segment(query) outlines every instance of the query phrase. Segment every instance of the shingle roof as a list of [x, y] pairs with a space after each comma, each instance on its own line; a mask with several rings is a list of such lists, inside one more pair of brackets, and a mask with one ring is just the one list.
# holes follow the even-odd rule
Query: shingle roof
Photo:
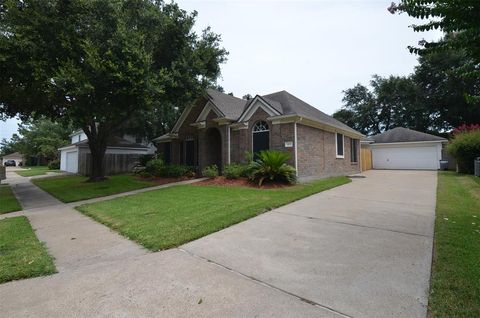
[[397, 127], [383, 133], [367, 138], [376, 143], [385, 143], [408, 142], [431, 141], [447, 141], [447, 139], [437, 136], [401, 127]]
[[284, 90], [282, 91], [262, 96], [266, 101], [274, 101], [280, 104], [282, 109], [281, 113], [284, 115], [294, 114], [303, 117], [326, 124], [340, 129], [359, 134], [360, 133], [351, 128], [343, 123], [328, 115], [316, 108], [301, 100], [300, 99]]
[[[145, 146], [137, 143], [133, 143], [122, 138], [118, 137], [114, 137], [109, 141], [107, 143], [107, 147], [111, 147], [130, 148], [149, 148]], [[83, 147], [88, 147], [88, 139], [87, 139], [68, 145], [69, 146], [75, 146], [75, 145]]]
[[240, 116], [245, 108], [245, 107], [248, 102], [247, 100], [242, 99], [226, 94], [225, 94], [213, 89], [207, 89], [207, 93], [209, 97], [212, 102], [223, 114], [227, 119], [237, 120]]
[[22, 154], [18, 152], [16, 152], [3, 156], [4, 159], [13, 158], [23, 158], [23, 155]]
[[[353, 133], [360, 134], [360, 133], [339, 121], [303, 101], [291, 94], [283, 90], [278, 92], [266, 95], [259, 96], [282, 115], [296, 115]], [[213, 89], [207, 89], [207, 93], [208, 97], [211, 101], [223, 114], [227, 118], [235, 121], [239, 119], [242, 114], [253, 100], [248, 101], [226, 94], [225, 94]]]

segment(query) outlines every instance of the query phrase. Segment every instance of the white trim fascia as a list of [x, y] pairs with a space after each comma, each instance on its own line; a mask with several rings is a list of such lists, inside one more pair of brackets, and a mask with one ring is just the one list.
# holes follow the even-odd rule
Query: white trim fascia
[[304, 125], [312, 127], [335, 133], [340, 133], [348, 137], [350, 137], [356, 139], [360, 139], [364, 137], [365, 136], [360, 133], [355, 133], [348, 131], [342, 129], [332, 125], [323, 123], [315, 120], [309, 119], [311, 118], [302, 117], [301, 121], [300, 123]]
[[199, 122], [191, 123], [190, 126], [195, 127], [199, 129], [207, 128], [206, 127], [206, 121], [203, 121]]
[[68, 150], [73, 149], [78, 147], [78, 145], [69, 145], [56, 149], [60, 151], [64, 150]]
[[298, 178], [298, 165], [297, 144], [298, 139], [297, 136], [297, 122], [294, 122], [294, 155], [295, 165], [296, 175]]
[[246, 129], [248, 129], [249, 125], [248, 122], [237, 122], [239, 123], [234, 123], [229, 126], [232, 127], [234, 131]]
[[223, 117], [223, 115], [219, 109], [210, 101], [208, 101], [205, 105], [195, 122], [199, 122], [206, 121], [208, 115], [210, 111], [213, 111], [217, 116], [222, 117]]
[[226, 125], [230, 124], [233, 120], [223, 117], [219, 118], [216, 118], [212, 120], [215, 122], [219, 125]]
[[290, 123], [302, 121], [303, 118], [295, 114], [291, 114], [287, 115], [284, 115], [268, 117], [267, 120], [271, 121], [273, 125], [274, 124], [277, 124]]
[[193, 104], [186, 107], [177, 121], [172, 129], [172, 132], [178, 132], [179, 129], [183, 123], [186, 119], [191, 110], [195, 105]]
[[383, 146], [391, 146], [398, 145], [400, 146], [405, 145], [424, 144], [432, 144], [445, 143], [449, 142], [447, 140], [441, 141], [443, 140], [438, 140], [436, 141], [425, 141], [407, 142], [401, 142], [383, 143], [377, 143], [375, 142], [371, 144], [372, 147]]
[[[344, 159], [345, 157], [345, 141], [344, 143], [345, 136], [344, 134], [337, 132], [335, 132], [335, 140], [336, 158], [339, 159]], [[340, 134], [342, 135], [343, 154], [344, 155], [338, 155], [338, 140], [337, 135]]]
[[252, 101], [248, 107], [243, 113], [238, 120], [239, 122], [244, 121], [248, 121], [253, 114], [259, 109], [257, 108], [261, 108], [270, 116], [276, 116], [281, 115], [280, 113], [266, 102], [259, 96], [257, 95]]

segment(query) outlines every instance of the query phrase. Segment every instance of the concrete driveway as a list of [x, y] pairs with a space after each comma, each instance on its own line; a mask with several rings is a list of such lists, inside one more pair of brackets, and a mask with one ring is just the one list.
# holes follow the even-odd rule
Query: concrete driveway
[[[63, 255], [55, 245], [50, 250], [59, 266], [59, 273], [51, 276], [16, 281], [0, 285], [0, 312], [8, 317], [425, 317], [430, 270], [436, 186], [436, 172], [417, 171], [369, 171], [364, 179], [354, 179], [352, 183], [315, 195], [267, 213], [175, 249], [156, 253], [139, 250], [116, 258], [113, 248], [104, 249], [110, 239], [116, 242], [115, 246], [132, 245], [99, 224], [91, 221], [96, 230], [77, 235], [75, 240], [70, 240], [69, 233], [58, 233], [57, 244], [65, 236], [64, 246], [81, 253], [80, 247], [86, 245], [91, 252], [96, 245], [81, 243], [97, 238], [98, 252], [107, 257], [88, 258], [89, 262], [62, 262]], [[46, 215], [58, 208], [58, 203], [48, 205], [42, 200], [43, 207], [24, 211], [39, 235], [52, 229], [71, 228], [74, 223], [70, 220], [54, 218], [54, 224], [44, 224]]]
[[301, 298], [308, 302], [347, 316], [358, 317], [425, 317], [427, 308], [436, 196], [436, 171], [368, 171], [364, 179], [356, 179], [350, 184], [306, 198], [186, 245], [182, 249], [268, 285]]

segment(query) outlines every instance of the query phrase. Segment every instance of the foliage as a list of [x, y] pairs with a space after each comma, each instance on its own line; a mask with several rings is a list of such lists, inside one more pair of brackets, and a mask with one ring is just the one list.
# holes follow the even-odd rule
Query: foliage
[[172, 105], [184, 105], [196, 98], [206, 87], [215, 83], [220, 73], [220, 64], [226, 60], [226, 51], [219, 46], [220, 37], [207, 28], [199, 36], [193, 31], [197, 12], [189, 14], [173, 2], [134, 0], [91, 1], [75, 0], [70, 1], [54, 0], [4, 0], [0, 7], [0, 97], [0, 114], [10, 116], [19, 114], [21, 118], [44, 116], [52, 119], [72, 122], [75, 127], [80, 127], [88, 137], [92, 158], [92, 181], [104, 179], [103, 160], [108, 140], [129, 126], [155, 126], [168, 113], [171, 118], [177, 114]]
[[474, 160], [476, 157], [480, 157], [480, 129], [464, 132], [456, 134], [450, 142], [447, 147], [447, 151], [457, 160], [458, 167], [460, 172], [473, 173], [474, 169]]
[[173, 178], [177, 178], [185, 176], [191, 177], [195, 175], [193, 168], [184, 165], [172, 164], [167, 164], [169, 165], [164, 165], [160, 172], [160, 176], [162, 177]]
[[150, 154], [146, 154], [139, 157], [139, 163], [140, 165], [145, 167], [149, 161], [155, 159], [155, 155]]
[[206, 167], [202, 170], [202, 174], [204, 177], [211, 178], [215, 178], [219, 175], [219, 171], [217, 165], [214, 164]]
[[438, 178], [435, 231], [430, 293], [428, 302], [429, 312], [428, 317], [480, 317], [480, 286], [479, 282], [480, 272], [479, 262], [480, 258], [480, 224], [479, 220], [480, 216], [480, 178], [472, 176], [459, 174], [452, 172], [440, 172]]
[[249, 177], [251, 180], [256, 182], [261, 186], [264, 181], [267, 180], [271, 182], [287, 182], [292, 184], [296, 182], [296, 169], [286, 163], [290, 156], [288, 153], [271, 150], [266, 151], [261, 151], [258, 155], [258, 159], [251, 163], [250, 168], [250, 173]]
[[462, 133], [476, 130], [480, 130], [480, 124], [474, 124], [468, 125], [464, 124], [458, 127], [453, 130], [452, 134], [455, 135]]
[[[410, 52], [425, 55], [432, 53], [443, 52], [447, 51], [454, 52], [464, 51], [469, 60], [466, 67], [459, 67], [454, 70], [460, 74], [463, 79], [480, 77], [480, 47], [478, 44], [480, 40], [480, 19], [478, 14], [480, 11], [480, 1], [436, 0], [402, 0], [397, 4], [393, 3], [388, 9], [391, 13], [399, 12], [400, 13], [405, 12], [410, 16], [417, 19], [428, 19], [428, 21], [422, 24], [413, 25], [412, 27], [415, 32], [422, 32], [439, 29], [445, 33], [448, 37], [447, 41], [428, 42], [423, 40], [419, 43], [420, 47], [415, 47], [409, 46]], [[477, 86], [477, 90], [473, 93], [477, 96], [470, 95], [470, 100], [477, 103], [480, 102], [480, 88]]]
[[15, 211], [22, 210], [22, 208], [19, 203], [11, 189], [10, 186], [6, 185], [0, 185], [0, 214], [11, 212]]
[[335, 177], [285, 188], [264, 190], [244, 187], [229, 187], [184, 185], [155, 190], [102, 202], [79, 206], [78, 210], [117, 231], [126, 237], [139, 243], [151, 250], [156, 251], [175, 247], [220, 230], [301, 198], [351, 182], [347, 177]]
[[228, 179], [237, 179], [241, 177], [246, 177], [247, 175], [248, 166], [247, 165], [237, 164], [229, 164], [224, 167], [224, 171], [223, 172], [224, 176]]
[[164, 161], [160, 159], [154, 159], [149, 161], [148, 161], [145, 166], [145, 171], [150, 174], [154, 176], [160, 176], [162, 170], [165, 165]]
[[21, 152], [22, 150], [21, 146], [22, 146], [21, 142], [21, 138], [18, 134], [13, 134], [10, 140], [8, 140], [4, 138], [0, 141], [0, 156], [2, 156], [10, 154], [16, 152]]
[[469, 94], [473, 94], [480, 85], [480, 78], [474, 78], [464, 79], [452, 70], [459, 67], [466, 67], [468, 61], [462, 52], [434, 52], [419, 58], [419, 64], [412, 75], [407, 77], [392, 76], [385, 78], [378, 76], [373, 76], [369, 88], [360, 84], [344, 91], [343, 105], [341, 109], [334, 113], [333, 117], [345, 123], [351, 127], [367, 135], [377, 134], [395, 127], [404, 127], [424, 132], [431, 133], [446, 131], [463, 124], [472, 124], [480, 122], [480, 103], [468, 101], [465, 96]]
[[54, 263], [43, 244], [37, 238], [28, 220], [25, 216], [19, 216], [0, 220], [0, 247], [1, 251], [0, 264], [0, 283], [15, 280], [52, 274], [56, 272]]
[[48, 169], [52, 170], [56, 170], [60, 169], [60, 161], [58, 160], [53, 160], [48, 163]]

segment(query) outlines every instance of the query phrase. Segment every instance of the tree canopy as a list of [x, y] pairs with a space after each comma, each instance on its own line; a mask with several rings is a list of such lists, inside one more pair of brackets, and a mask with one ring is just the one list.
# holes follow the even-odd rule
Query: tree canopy
[[22, 118], [45, 116], [51, 119], [71, 122], [74, 126], [82, 128], [88, 137], [92, 160], [92, 180], [102, 180], [104, 175], [103, 159], [109, 139], [135, 121], [142, 120], [148, 112], [155, 111], [162, 116], [175, 111], [171, 105], [184, 105], [196, 97], [206, 87], [215, 83], [220, 73], [220, 64], [225, 61], [227, 52], [219, 46], [220, 36], [207, 29], [199, 35], [192, 31], [197, 12], [189, 13], [180, 9], [177, 4], [150, 0], [4, 0], [0, 6], [0, 113], [10, 116], [18, 114]]

